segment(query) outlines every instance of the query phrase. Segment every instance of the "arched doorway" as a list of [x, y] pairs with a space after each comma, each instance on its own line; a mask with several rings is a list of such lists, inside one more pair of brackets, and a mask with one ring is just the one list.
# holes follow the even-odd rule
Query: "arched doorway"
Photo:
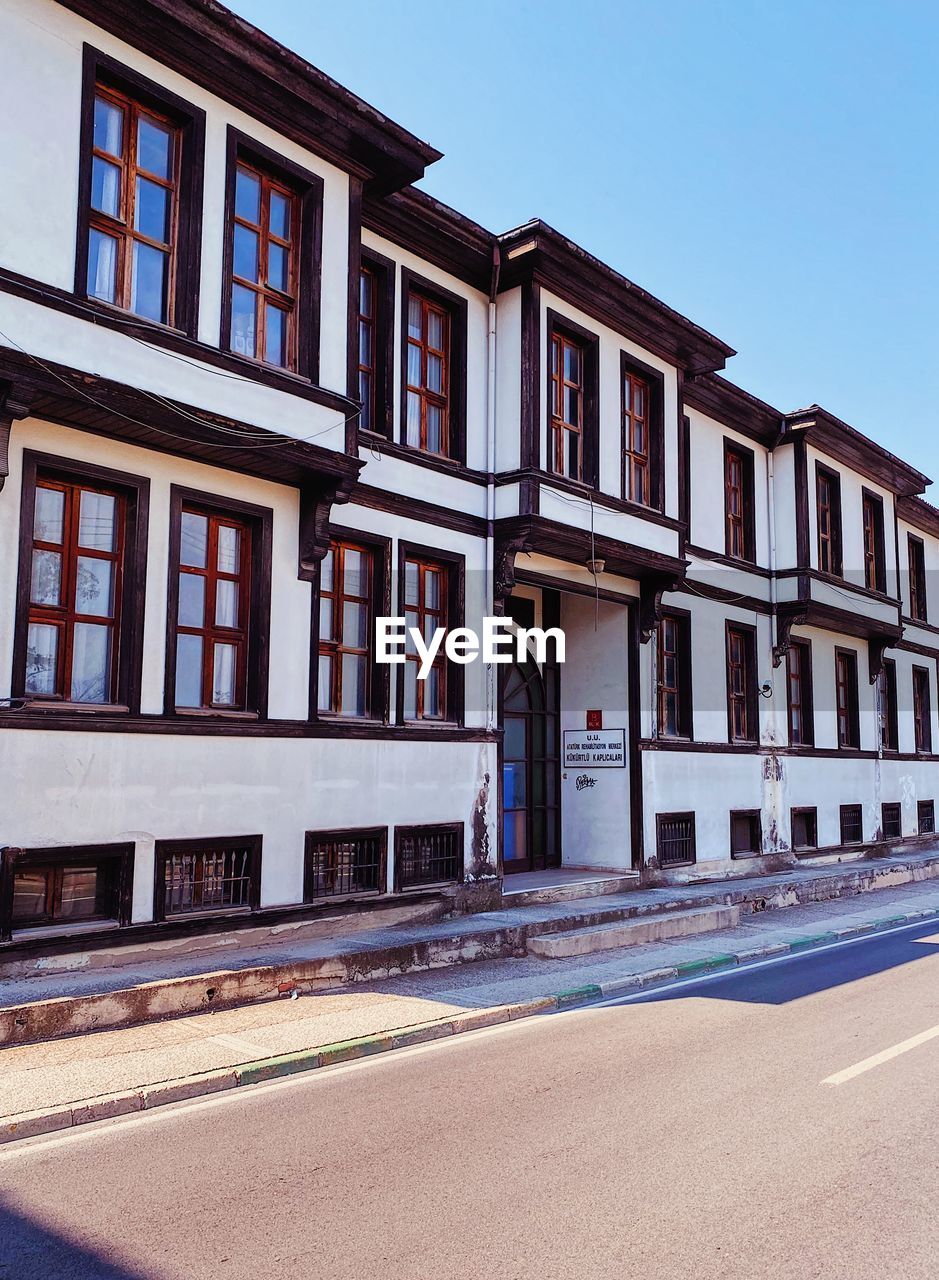
[[559, 777], [558, 670], [555, 664], [546, 664], [543, 673], [534, 661], [511, 664], [506, 677], [502, 698], [503, 746], [503, 867], [506, 874], [560, 865], [559, 809]]

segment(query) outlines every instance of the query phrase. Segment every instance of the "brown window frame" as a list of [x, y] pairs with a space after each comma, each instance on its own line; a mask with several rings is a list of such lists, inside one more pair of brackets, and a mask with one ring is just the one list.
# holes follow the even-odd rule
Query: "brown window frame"
[[[737, 860], [761, 856], [763, 852], [762, 841], [762, 815], [759, 809], [733, 811], [729, 812], [730, 854], [732, 859]], [[737, 848], [735, 838], [735, 826], [736, 822], [746, 823], [749, 828], [748, 848]]]
[[[317, 589], [314, 595], [314, 613], [311, 718], [332, 719], [352, 723], [383, 718], [387, 704], [387, 665], [378, 665], [375, 659], [374, 624], [376, 616], [390, 613], [390, 601], [387, 597], [387, 568], [390, 540], [364, 537], [356, 531], [332, 527], [329, 549], [341, 552], [340, 578], [344, 579], [344, 556], [348, 548], [360, 552], [368, 558], [369, 570], [368, 590], [364, 596], [351, 596], [336, 589], [336, 569], [334, 565], [333, 588], [328, 590], [322, 586], [325, 558], [318, 565]], [[365, 603], [368, 611], [367, 644], [364, 649], [345, 645], [341, 638], [324, 640], [321, 633], [321, 600], [325, 596], [333, 600], [333, 618], [342, 617], [343, 610], [335, 606], [338, 599]], [[367, 663], [366, 710], [361, 714], [341, 711], [342, 675], [342, 656], [346, 653], [365, 655]], [[338, 702], [340, 709], [319, 707], [320, 684], [319, 661], [323, 657], [329, 657], [332, 667], [331, 703]]]
[[[652, 510], [663, 510], [662, 440], [664, 420], [664, 378], [659, 372], [621, 352], [620, 360], [621, 412], [621, 494], [623, 499]], [[645, 416], [639, 419], [633, 412], [633, 388], [640, 383], [645, 393]], [[636, 423], [640, 421], [645, 430], [645, 449], [636, 447], [634, 437]], [[636, 496], [633, 481], [636, 474], [641, 475], [643, 496]]]
[[[692, 651], [690, 611], [674, 609], [664, 610], [657, 629], [656, 644], [657, 723], [657, 735], [664, 738], [693, 739]], [[675, 698], [677, 732], [669, 733], [665, 728], [668, 719], [667, 704], [669, 697]], [[666, 638], [669, 631], [674, 631], [676, 645], [671, 650], [666, 647]], [[666, 663], [670, 657], [674, 662], [674, 680], [670, 683]]]
[[[789, 743], [790, 747], [812, 747], [815, 741], [814, 720], [814, 700], [811, 640], [805, 638], [791, 639], [787, 654], [787, 704]], [[800, 708], [802, 726], [801, 735], [797, 737], [793, 712], [796, 705]], [[797, 705], [793, 698], [793, 680], [798, 681], [800, 697]], [[797, 674], [793, 671], [796, 664], [799, 669]], [[797, 662], [793, 661], [794, 655], [798, 655]]]
[[[861, 844], [864, 842], [863, 831], [863, 806], [859, 804], [848, 804], [839, 806], [839, 828], [840, 842], [841, 846]], [[851, 827], [855, 822], [857, 826], [857, 836], [851, 836]]]
[[[545, 471], [562, 483], [582, 484], [592, 488], [597, 488], [599, 476], [598, 458], [599, 412], [598, 386], [599, 380], [599, 336], [550, 309], [547, 313], [547, 399], [546, 416]], [[578, 424], [569, 424], [555, 413], [555, 396], [563, 396], [563, 387], [569, 385], [563, 376], [563, 359], [558, 366], [559, 373], [555, 373], [553, 359], [556, 341], [561, 352], [566, 344], [581, 351], [580, 411]], [[571, 432], [577, 434], [580, 439], [577, 474], [571, 475], [559, 461], [563, 461], [566, 435]]]
[[[818, 850], [818, 833], [817, 806], [798, 806], [790, 809], [790, 835], [793, 853], [806, 853], [810, 855]], [[813, 838], [811, 842], [797, 843], [795, 837], [795, 822], [796, 818], [803, 818], [811, 823], [810, 831]]]
[[[123, 842], [44, 848], [6, 848], [0, 851], [0, 942], [10, 942], [14, 930], [28, 932], [33, 929], [63, 928], [71, 932], [80, 924], [96, 924], [100, 921], [112, 921], [119, 927], [125, 927], [131, 923], [135, 846], [133, 842]], [[54, 918], [54, 906], [61, 893], [61, 875], [66, 867], [84, 866], [111, 863], [108, 873], [112, 881], [106, 890], [113, 910], [72, 921]], [[47, 878], [47, 904], [49, 899], [49, 881], [52, 883], [53, 913], [21, 923], [13, 920], [15, 878], [18, 872], [37, 870], [45, 871]]]
[[[157, 922], [224, 916], [243, 916], [256, 912], [260, 906], [261, 873], [263, 837], [259, 834], [231, 836], [159, 840], [155, 841], [153, 919]], [[243, 904], [212, 906], [185, 911], [166, 911], [167, 863], [174, 856], [213, 856], [239, 850], [245, 852], [247, 873], [245, 877], [246, 900]]]
[[915, 752], [925, 754], [931, 754], [932, 750], [931, 683], [929, 668], [917, 665], [912, 666], [913, 718]]
[[[196, 338], [201, 257], [205, 126], [205, 112], [86, 43], [83, 50], [82, 99], [74, 291], [88, 306], [110, 312], [118, 310], [126, 314], [131, 325], [170, 327]], [[88, 295], [87, 284], [90, 233], [92, 226], [120, 238], [122, 263], [134, 238], [149, 242], [132, 228], [133, 195], [128, 199], [128, 183], [123, 185], [121, 219], [91, 209], [95, 96], [101, 91], [167, 124], [176, 131], [173, 231], [170, 247], [165, 320], [157, 321], [129, 310], [122, 302], [105, 302]], [[129, 303], [130, 273], [119, 268], [127, 298]], [[124, 142], [125, 155], [132, 134], [125, 115]]]
[[[399, 437], [401, 445], [417, 456], [466, 464], [466, 384], [467, 300], [420, 276], [407, 268], [401, 267], [400, 342], [400, 404]], [[446, 391], [444, 396], [423, 387], [409, 387], [408, 350], [412, 344], [408, 337], [409, 305], [412, 294], [447, 316], [448, 348], [446, 353], [444, 381]], [[420, 441], [426, 440], [426, 407], [429, 402], [444, 409], [446, 447], [440, 451], [431, 452], [418, 445], [409, 444], [407, 432], [407, 411], [409, 390], [421, 398]], [[422, 345], [422, 376], [424, 371], [427, 351]]]
[[[696, 861], [696, 816], [694, 811], [684, 811], [680, 812], [656, 813], [656, 855], [660, 868], [694, 865]], [[688, 843], [690, 856], [679, 858], [665, 857], [665, 845], [671, 841]], [[670, 824], [686, 824], [688, 830], [686, 834], [678, 836], [667, 836], [665, 829]]]
[[[903, 838], [902, 829], [902, 806], [900, 802], [884, 802], [881, 806], [881, 837], [883, 841]], [[888, 826], [895, 829], [888, 832]]]
[[[280, 377], [293, 375], [315, 382], [319, 378], [320, 308], [324, 179], [296, 165], [234, 127], [227, 126], [220, 350], [249, 366]], [[236, 283], [254, 291], [262, 300], [269, 299], [289, 311], [286, 363], [280, 364], [266, 360], [263, 355], [264, 319], [256, 320], [255, 355], [234, 351], [232, 341], [233, 288]], [[234, 275], [234, 237], [236, 224], [250, 225], [235, 214], [236, 181], [239, 167], [253, 172], [262, 180], [261, 213], [262, 244], [257, 283]], [[269, 206], [264, 197], [264, 191], [277, 190], [291, 198], [295, 228], [291, 234], [290, 294], [262, 284], [261, 276], [266, 259], [264, 233]], [[263, 307], [259, 306], [257, 316], [262, 317]]]
[[[756, 562], [755, 531], [754, 475], [755, 460], [753, 451], [725, 437], [723, 446], [724, 470], [725, 553], [730, 558], [750, 563]], [[734, 479], [734, 463], [739, 467], [739, 481]]]
[[935, 800], [917, 800], [917, 831], [919, 835], [935, 834]]
[[[843, 578], [843, 555], [841, 483], [839, 474], [817, 461], [816, 466], [816, 514], [818, 571], [834, 577]], [[823, 514], [827, 517], [823, 523]]]
[[[273, 513], [271, 509], [179, 486], [171, 486], [164, 699], [164, 715], [176, 717], [241, 717], [267, 719]], [[244, 525], [250, 533], [251, 557], [246, 573], [248, 604], [243, 629], [243, 707], [218, 706], [186, 707], [176, 705], [176, 654], [178, 627], [181, 528], [184, 509], [234, 524]], [[218, 632], [219, 642], [227, 642], [230, 633], [223, 629]], [[204, 671], [209, 669], [207, 647], [203, 648]], [[202, 628], [214, 637], [217, 627]]]
[[[752, 743], [757, 744], [759, 740], [759, 709], [758, 705], [756, 628], [751, 625], [727, 621], [725, 631], [725, 638], [727, 673], [726, 680], [728, 743]], [[744, 662], [739, 664], [733, 657], [734, 636], [743, 640]], [[742, 667], [744, 687], [740, 692], [734, 689], [734, 673], [738, 666]], [[744, 732], [738, 734], [735, 730], [735, 708], [742, 708]]]
[[863, 487], [862, 492], [862, 520], [864, 567], [864, 581], [866, 589], [882, 594], [886, 592], [885, 542], [884, 523], [884, 503], [882, 497]]
[[[465, 562], [463, 556], [411, 543], [399, 542], [398, 577], [398, 616], [405, 618], [416, 610], [406, 602], [407, 564], [411, 562], [446, 574], [440, 609], [434, 612], [438, 626], [444, 626], [448, 631], [464, 625]], [[464, 666], [447, 661], [442, 645], [434, 664], [441, 672], [443, 715], [426, 717], [423, 713], [423, 682], [417, 681], [417, 714], [413, 717], [405, 717], [405, 664], [417, 662], [416, 655], [407, 654], [398, 671], [396, 698], [396, 719], [400, 725], [447, 726], [462, 725], [464, 717]], [[430, 611], [421, 603], [418, 613], [422, 630]], [[423, 572], [418, 580], [423, 583]]]
[[[464, 822], [453, 823], [411, 824], [394, 827], [394, 893], [425, 890], [444, 884], [462, 883], [465, 877], [464, 858]], [[454, 864], [453, 874], [437, 878], [405, 875], [406, 862], [404, 848], [406, 840], [419, 841], [428, 839], [451, 840], [455, 847], [451, 857]]]
[[908, 556], [909, 602], [911, 619], [923, 622], [928, 622], [927, 591], [925, 565], [925, 544], [923, 539], [908, 532], [907, 538]]
[[897, 685], [897, 670], [895, 660], [884, 658], [882, 671], [878, 681], [878, 741], [882, 750], [887, 752], [899, 750], [898, 706]]
[[[858, 692], [858, 655], [855, 650], [836, 647], [834, 651], [835, 671], [835, 706], [838, 750], [860, 750], [860, 736]], [[844, 706], [842, 707], [842, 690], [844, 690]]]
[[[143, 642], [143, 617], [146, 581], [149, 490], [149, 480], [92, 464], [28, 450], [23, 453], [19, 556], [12, 672], [12, 695], [25, 700], [30, 711], [124, 712], [139, 713]], [[112, 636], [110, 700], [104, 703], [72, 702], [65, 694], [65, 669], [60, 669], [56, 683], [62, 691], [52, 695], [26, 693], [26, 675], [29, 619], [54, 622], [69, 636], [84, 616], [67, 607], [30, 605], [36, 488], [45, 484], [109, 493], [119, 498], [122, 515], [119, 531], [120, 551], [112, 556], [120, 583], [116, 592]], [[75, 575], [63, 573], [63, 596]], [[81, 550], [83, 555], [100, 556], [100, 552]], [[69, 560], [77, 562], [77, 543]], [[89, 615], [87, 620], [96, 624], [102, 620]]]
[[[360, 251], [359, 274], [359, 287], [356, 293], [354, 345], [353, 356], [354, 376], [350, 394], [367, 405], [360, 416], [358, 425], [361, 431], [391, 439], [393, 432], [393, 376], [395, 265], [391, 260], [363, 246]], [[362, 311], [361, 279], [365, 273], [372, 279], [372, 314], [366, 317]], [[363, 324], [367, 325], [371, 334], [371, 364], [363, 363], [361, 335]]]
[[[304, 872], [303, 899], [304, 903], [333, 902], [338, 899], [381, 896], [387, 892], [387, 842], [388, 832], [386, 827], [318, 830], [306, 831], [304, 839]], [[364, 887], [353, 887], [352, 881], [357, 878], [374, 881]], [[357, 867], [360, 876], [354, 876]]]

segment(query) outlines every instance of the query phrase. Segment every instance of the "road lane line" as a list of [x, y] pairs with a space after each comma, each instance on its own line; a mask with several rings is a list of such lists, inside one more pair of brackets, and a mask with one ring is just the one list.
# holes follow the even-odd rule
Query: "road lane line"
[[881, 1052], [871, 1056], [854, 1065], [832, 1075], [821, 1081], [822, 1084], [839, 1085], [844, 1083], [922, 1045], [939, 1036], [939, 1024]]

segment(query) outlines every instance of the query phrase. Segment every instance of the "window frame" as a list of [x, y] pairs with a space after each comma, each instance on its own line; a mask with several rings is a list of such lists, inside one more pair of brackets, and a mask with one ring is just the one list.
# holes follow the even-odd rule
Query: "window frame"
[[[882, 802], [881, 809], [881, 837], [883, 841], [904, 839], [902, 827], [903, 819], [901, 802]], [[888, 834], [887, 830], [888, 822], [888, 810], [891, 820], [896, 816], [896, 834]]]
[[[146, 478], [81, 461], [25, 449], [22, 462], [18, 571], [16, 595], [11, 689], [14, 697], [24, 699], [29, 710], [45, 713], [53, 711], [88, 714], [139, 713], [141, 700], [144, 612], [146, 600], [146, 587], [150, 481]], [[117, 651], [113, 674], [114, 701], [106, 703], [76, 703], [63, 696], [27, 695], [25, 688], [30, 600], [34, 513], [37, 481], [47, 478], [58, 483], [98, 486], [121, 494], [124, 508], [120, 614], [113, 628]]]
[[[131, 842], [104, 843], [40, 848], [9, 848], [0, 852], [0, 942], [10, 942], [14, 931], [28, 935], [35, 930], [75, 933], [83, 924], [94, 927], [103, 922], [113, 922], [116, 927], [123, 928], [131, 923], [135, 853], [135, 844]], [[117, 864], [113, 889], [116, 909], [116, 915], [81, 920], [71, 923], [67, 921], [13, 924], [14, 877], [17, 871], [50, 866], [61, 868], [69, 864], [96, 861], [109, 860]]]
[[[816, 460], [816, 551], [818, 571], [829, 576], [843, 579], [843, 536], [841, 486], [840, 474]], [[827, 534], [822, 533], [822, 483], [829, 485], [829, 496], [827, 505], [829, 530]], [[823, 565], [823, 549], [826, 545], [829, 551], [830, 568]]]
[[[129, 324], [176, 330], [192, 338], [197, 338], [200, 285], [205, 155], [205, 112], [87, 43], [83, 47], [75, 269], [73, 291], [85, 306], [126, 316]], [[91, 201], [95, 94], [98, 87], [126, 96], [155, 115], [163, 117], [179, 131], [178, 181], [176, 188], [176, 236], [171, 255], [167, 321], [156, 321], [114, 304], [87, 296], [88, 246], [92, 218]]]
[[[864, 843], [863, 819], [863, 805], [856, 803], [851, 804], [844, 804], [839, 806], [839, 830], [840, 844], [844, 846], [859, 845]], [[856, 817], [859, 825], [859, 834], [856, 839], [848, 839], [846, 833], [847, 823]]]
[[[177, 839], [159, 839], [155, 841], [153, 892], [153, 919], [156, 923], [204, 920], [208, 918], [246, 916], [260, 909], [263, 836], [259, 834], [252, 835], [214, 836]], [[173, 855], [194, 855], [234, 846], [246, 846], [249, 854], [249, 872], [248, 901], [247, 905], [228, 908], [210, 908], [188, 912], [175, 912], [167, 916], [165, 909], [166, 881], [166, 860]]]
[[897, 665], [894, 659], [884, 658], [881, 676], [884, 705], [878, 706], [878, 742], [882, 752], [899, 752], [899, 726], [897, 680]]
[[[360, 431], [393, 440], [394, 370], [395, 264], [388, 258], [363, 245], [359, 257], [359, 271], [369, 271], [375, 283], [375, 314], [373, 318], [372, 427], [363, 426], [361, 414], [358, 425]], [[356, 290], [354, 348], [354, 385], [350, 393], [360, 400], [359, 374], [361, 369], [359, 340], [360, 306], [360, 291]]]
[[928, 622], [928, 607], [925, 562], [925, 541], [917, 535], [907, 532], [908, 566], [908, 583], [910, 618], [915, 621]]
[[[273, 511], [269, 508], [176, 485], [170, 487], [164, 695], [164, 715], [175, 718], [243, 718], [263, 720], [267, 719], [270, 631]], [[176, 706], [176, 643], [178, 623], [181, 522], [183, 507], [193, 507], [203, 513], [232, 519], [250, 526], [252, 554], [248, 580], [250, 601], [246, 630], [245, 708], [193, 708]]]
[[[795, 806], [790, 808], [790, 840], [793, 852], [797, 854], [802, 853], [810, 856], [818, 850], [818, 823], [816, 806]], [[796, 844], [794, 828], [796, 817], [810, 818], [812, 825], [812, 832], [814, 839], [812, 843]]]
[[884, 499], [866, 487], [862, 487], [862, 536], [864, 563], [864, 584], [866, 589], [884, 595], [886, 591], [885, 530], [884, 517]]
[[[787, 716], [790, 747], [813, 747], [815, 743], [813, 665], [812, 642], [809, 638], [800, 637], [791, 639], [786, 656], [787, 686]], [[793, 671], [792, 652], [798, 653], [800, 669], [798, 677], [801, 697], [800, 706], [803, 729], [801, 740], [797, 742], [794, 734], [792, 689]]]
[[[733, 560], [751, 564], [756, 564], [755, 509], [755, 455], [753, 450], [728, 437], [723, 438], [725, 555]], [[739, 461], [741, 477], [740, 492], [741, 511], [739, 517], [732, 515], [730, 500], [731, 489], [730, 480], [730, 466], [732, 457]], [[737, 527], [741, 530], [742, 553], [735, 552], [733, 548], [733, 530]]]
[[[839, 646], [834, 648], [836, 738], [839, 751], [855, 751], [860, 749], [859, 692], [859, 667], [857, 651]], [[842, 715], [839, 699], [839, 692], [843, 685], [846, 691], [845, 721], [847, 736], [842, 735]], [[841, 677], [842, 664], [846, 664], [847, 669], [853, 673], [853, 678], [843, 681]]]
[[[656, 851], [655, 855], [660, 869], [695, 865], [697, 861], [696, 854], [696, 811], [674, 811], [655, 814], [656, 831]], [[690, 821], [690, 835], [682, 838], [690, 840], [691, 854], [689, 858], [678, 860], [670, 859], [666, 861], [662, 858], [663, 838], [663, 826], [669, 822], [683, 822]]]
[[[675, 608], [663, 609], [657, 629], [656, 640], [656, 688], [657, 736], [673, 740], [693, 740], [692, 630], [692, 611]], [[673, 687], [664, 685], [663, 670], [665, 654], [663, 639], [667, 623], [675, 624], [678, 641], [675, 657], [677, 665], [677, 684]], [[666, 733], [663, 727], [667, 721], [664, 712], [664, 699], [671, 692], [676, 696], [679, 731], [675, 734]]]
[[[933, 799], [917, 800], [917, 835], [935, 835], [935, 803]], [[928, 816], [929, 826], [924, 825], [925, 820]]]
[[[599, 483], [599, 336], [548, 307], [546, 314], [546, 383], [544, 472], [561, 483], [580, 484], [597, 490]], [[576, 477], [567, 475], [553, 467], [554, 436], [552, 351], [555, 335], [580, 347], [582, 354], [582, 390], [580, 475]]]
[[371, 558], [372, 567], [369, 597], [371, 620], [368, 649], [369, 655], [369, 695], [367, 711], [363, 717], [319, 709], [319, 661], [321, 644], [319, 603], [323, 560], [317, 564], [316, 585], [313, 595], [310, 694], [309, 718], [348, 726], [387, 721], [390, 665], [377, 663], [374, 639], [374, 621], [376, 617], [391, 615], [391, 600], [389, 570], [391, 550], [391, 539], [361, 532], [350, 528], [330, 525], [330, 544], [354, 545], [355, 549], [367, 552]]
[[[303, 902], [313, 904], [340, 902], [352, 898], [373, 898], [387, 894], [387, 874], [388, 828], [383, 826], [357, 828], [343, 828], [319, 830], [308, 830], [304, 832], [304, 855]], [[376, 888], [355, 889], [342, 892], [315, 893], [315, 871], [314, 858], [316, 845], [359, 841], [360, 840], [373, 840], [378, 842], [379, 859], [376, 877], [378, 883]]]
[[[406, 618], [406, 564], [410, 559], [448, 570], [445, 625], [448, 632], [464, 625], [465, 611], [465, 559], [463, 555], [410, 542], [398, 541], [397, 616]], [[444, 655], [444, 716], [405, 718], [404, 710], [405, 682], [404, 663], [399, 664], [396, 682], [396, 722], [402, 726], [424, 728], [439, 726], [443, 729], [463, 726], [465, 714], [465, 668], [463, 664], [449, 662]]]
[[[410, 824], [394, 825], [394, 856], [393, 891], [397, 894], [420, 892], [435, 889], [442, 886], [463, 883], [465, 879], [465, 824], [461, 821], [448, 823]], [[457, 849], [458, 873], [455, 877], [432, 881], [405, 882], [402, 872], [402, 847], [404, 840], [422, 834], [438, 834], [454, 837]]]
[[912, 691], [912, 713], [914, 732], [914, 749], [917, 754], [932, 754], [931, 682], [929, 667], [913, 665], [911, 669]]
[[[729, 811], [729, 847], [732, 860], [739, 860], [762, 856], [763, 852], [762, 839], [762, 815], [760, 809], [747, 809]], [[735, 820], [744, 820], [751, 824], [751, 836], [755, 835], [755, 847], [745, 850], [737, 850], [734, 846], [734, 828]]]
[[[405, 267], [401, 266], [401, 294], [399, 310], [400, 336], [399, 366], [400, 386], [398, 435], [400, 444], [416, 457], [423, 457], [466, 465], [467, 329], [468, 300]], [[446, 453], [432, 453], [409, 444], [407, 438], [408, 358], [408, 321], [409, 301], [412, 291], [447, 312], [449, 320], [449, 357], [447, 371], [447, 386], [448, 449]]]
[[[758, 744], [760, 735], [759, 714], [758, 672], [757, 668], [758, 656], [756, 640], [756, 629], [753, 625], [727, 620], [725, 627], [726, 688], [728, 744], [739, 743]], [[737, 633], [744, 638], [746, 656], [745, 679], [746, 687], [742, 696], [747, 722], [747, 736], [736, 736], [734, 732], [734, 704], [741, 701], [741, 695], [734, 695], [732, 687], [732, 673], [734, 665], [731, 660], [732, 638], [732, 633]]]
[[[622, 499], [644, 508], [661, 512], [664, 508], [664, 486], [663, 449], [664, 427], [664, 375], [621, 350], [620, 358], [621, 467], [620, 490]], [[643, 502], [629, 494], [630, 458], [635, 455], [628, 447], [627, 418], [631, 419], [626, 403], [626, 380], [639, 380], [645, 384], [647, 405], [646, 417], [647, 447], [646, 451], [649, 493], [649, 502]]]
[[[298, 377], [316, 383], [319, 377], [321, 312], [321, 278], [324, 181], [321, 177], [300, 167], [230, 124], [226, 136], [226, 153], [219, 347], [221, 351], [253, 368], [259, 368], [277, 375]], [[280, 365], [267, 361], [261, 355], [250, 356], [233, 350], [231, 340], [234, 276], [235, 191], [238, 165], [257, 171], [293, 194], [299, 221], [293, 266], [296, 295], [294, 299], [292, 334], [287, 343], [294, 354], [293, 364]], [[268, 291], [258, 283], [259, 297], [266, 297]]]

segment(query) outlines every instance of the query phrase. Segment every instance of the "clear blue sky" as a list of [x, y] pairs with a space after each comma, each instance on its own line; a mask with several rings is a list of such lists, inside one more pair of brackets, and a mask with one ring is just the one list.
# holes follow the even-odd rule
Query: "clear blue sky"
[[931, 0], [585, 0], [577, 4], [528, 0], [228, 0], [239, 12], [446, 154], [421, 183], [427, 191], [497, 232], [537, 215], [738, 349], [727, 376], [783, 410], [818, 402], [937, 479], [930, 496], [939, 498], [939, 5]]

